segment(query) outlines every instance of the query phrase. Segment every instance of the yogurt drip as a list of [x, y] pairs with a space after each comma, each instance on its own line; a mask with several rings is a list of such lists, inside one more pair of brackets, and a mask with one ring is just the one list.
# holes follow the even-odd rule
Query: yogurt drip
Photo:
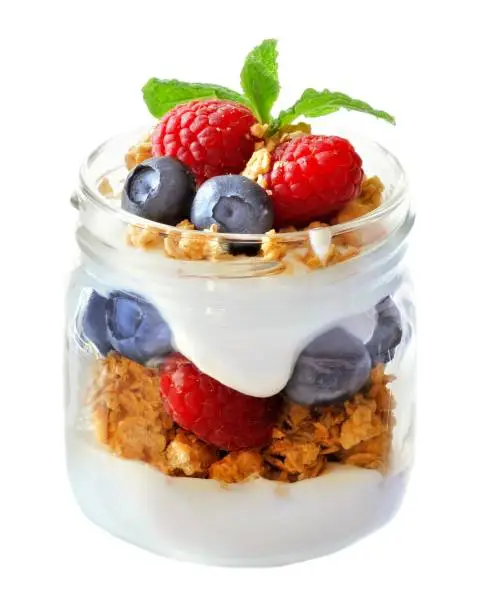
[[[142, 251], [126, 245], [124, 224], [112, 224], [112, 219], [102, 219], [104, 212], [89, 213], [83, 224], [92, 228], [95, 236], [100, 237], [105, 229], [105, 246], [101, 265], [90, 261], [88, 267], [95, 277], [94, 288], [105, 295], [114, 289], [137, 293], [154, 304], [171, 327], [175, 348], [205, 373], [224, 384], [245, 394], [260, 397], [273, 396], [285, 387], [299, 353], [315, 337], [337, 326], [342, 327], [366, 343], [371, 338], [376, 322], [375, 305], [393, 290], [397, 281], [378, 277], [382, 256], [376, 252], [370, 253], [368, 263], [363, 258], [312, 272], [301, 264], [287, 274], [236, 277], [221, 275], [198, 276], [195, 266], [206, 262], [185, 262], [166, 258], [161, 251]], [[91, 240], [91, 233], [83, 229], [85, 239]], [[252, 261], [251, 268], [258, 265]]]

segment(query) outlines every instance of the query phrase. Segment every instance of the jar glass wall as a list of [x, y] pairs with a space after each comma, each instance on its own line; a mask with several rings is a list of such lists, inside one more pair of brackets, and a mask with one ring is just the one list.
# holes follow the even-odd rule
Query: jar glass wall
[[[408, 235], [413, 223], [403, 171], [393, 156], [374, 143], [354, 143], [371, 178], [365, 189], [384, 188], [381, 206], [366, 215], [331, 226], [317, 226], [304, 231], [256, 236], [236, 236], [194, 231], [186, 224], [176, 229], [134, 217], [120, 209], [117, 198], [125, 173], [122, 156], [139, 134], [129, 134], [110, 141], [94, 152], [83, 168], [77, 196], [80, 218], [77, 236], [83, 261], [72, 277], [68, 296], [67, 353], [68, 382], [66, 428], [69, 474], [75, 496], [86, 515], [111, 533], [162, 555], [225, 565], [266, 565], [287, 563], [333, 552], [380, 527], [391, 518], [401, 501], [412, 465], [412, 436], [414, 421], [415, 332], [411, 282], [404, 262]], [[202, 414], [186, 414], [192, 404], [202, 405]]]

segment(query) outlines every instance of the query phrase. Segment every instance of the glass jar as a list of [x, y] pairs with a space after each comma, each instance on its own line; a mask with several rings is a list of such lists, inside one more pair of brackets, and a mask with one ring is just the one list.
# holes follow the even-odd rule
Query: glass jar
[[[411, 285], [405, 265], [407, 241], [413, 222], [404, 174], [395, 157], [375, 143], [354, 140], [368, 176], [379, 175], [384, 188], [381, 205], [370, 213], [332, 226], [262, 236], [222, 235], [166, 226], [135, 217], [120, 209], [118, 195], [127, 171], [124, 165], [125, 150], [140, 139], [141, 131], [114, 138], [95, 150], [81, 169], [80, 184], [73, 199], [79, 211], [77, 238], [81, 251], [81, 266], [74, 272], [68, 293], [66, 441], [69, 476], [76, 499], [87, 516], [109, 532], [158, 554], [217, 565], [279, 565], [331, 553], [378, 529], [394, 515], [402, 500], [412, 464], [412, 435], [414, 422], [415, 335]], [[261, 436], [249, 435], [250, 446], [244, 449], [240, 442], [225, 449], [223, 426], [216, 421], [222, 402], [229, 405], [227, 429], [263, 428]], [[211, 420], [206, 441], [198, 422], [185, 429], [172, 419], [191, 399]]]

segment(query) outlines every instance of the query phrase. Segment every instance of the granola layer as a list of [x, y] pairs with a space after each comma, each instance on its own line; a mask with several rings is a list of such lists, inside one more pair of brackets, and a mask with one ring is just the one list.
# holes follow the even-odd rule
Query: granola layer
[[160, 397], [157, 369], [144, 367], [117, 354], [111, 354], [96, 364], [93, 383], [88, 403], [91, 410], [97, 440], [119, 457], [142, 461], [170, 476], [177, 476], [212, 479], [225, 483], [236, 483], [259, 477], [282, 482], [293, 482], [321, 476], [328, 463], [338, 463], [368, 469], [387, 470], [391, 448], [395, 402], [388, 385], [394, 378], [384, 373], [384, 365], [380, 364], [371, 370], [369, 382], [354, 398], [339, 404], [319, 408], [311, 408], [285, 401], [279, 414], [270, 445], [263, 448], [232, 452], [223, 451], [205, 443], [173, 422], [165, 410]]

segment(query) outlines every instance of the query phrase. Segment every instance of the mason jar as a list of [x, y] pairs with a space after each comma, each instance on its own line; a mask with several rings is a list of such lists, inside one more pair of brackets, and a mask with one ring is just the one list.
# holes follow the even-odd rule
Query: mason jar
[[[127, 171], [123, 157], [130, 146], [140, 140], [141, 130], [111, 139], [93, 152], [81, 168], [79, 185], [72, 199], [79, 214], [77, 236], [82, 261], [72, 276], [67, 299], [67, 365], [66, 444], [69, 477], [75, 497], [86, 516], [112, 534], [161, 555], [209, 564], [257, 566], [286, 564], [331, 553], [380, 528], [392, 518], [401, 503], [412, 465], [415, 394], [415, 332], [411, 282], [405, 262], [408, 239], [413, 223], [404, 171], [394, 156], [375, 142], [353, 140], [369, 177], [380, 177], [382, 204], [361, 217], [353, 214], [335, 225], [317, 224], [305, 230], [261, 235], [234, 235], [195, 231], [187, 222], [175, 228], [141, 219], [121, 209], [119, 196]], [[227, 414], [229, 437], [249, 431], [249, 445], [223, 446], [223, 426], [215, 421], [219, 410]], [[179, 408], [199, 403], [208, 425], [192, 420], [190, 427], [176, 421]], [[201, 427], [211, 427], [206, 442]], [[261, 422], [261, 436], [252, 431]]]

